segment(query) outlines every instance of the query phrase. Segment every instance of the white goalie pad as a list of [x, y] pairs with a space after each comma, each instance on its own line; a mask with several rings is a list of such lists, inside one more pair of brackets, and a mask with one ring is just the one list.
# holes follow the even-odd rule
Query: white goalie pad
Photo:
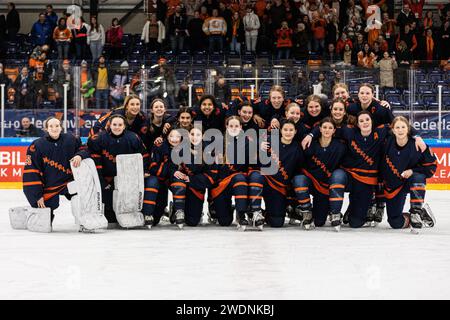
[[103, 208], [100, 182], [94, 161], [91, 159], [85, 159], [81, 161], [80, 166], [76, 168], [71, 165], [72, 173], [73, 171], [74, 180], [68, 184], [68, 192], [73, 195], [71, 199], [71, 203], [72, 213], [75, 219], [76, 224], [83, 227], [88, 230], [106, 229], [108, 224], [107, 220], [103, 213]]
[[27, 210], [32, 207], [26, 206], [24, 207], [18, 207], [10, 208], [9, 211], [9, 215], [11, 227], [14, 229], [22, 230], [26, 230], [27, 228]]
[[33, 208], [29, 207], [26, 209], [27, 215], [27, 229], [30, 231], [48, 233], [52, 232], [51, 221], [51, 208]]
[[119, 155], [116, 157], [117, 175], [114, 179], [115, 190], [113, 192], [113, 209], [116, 215], [117, 220], [120, 226], [124, 228], [130, 228], [144, 226], [144, 218], [141, 212], [143, 205], [144, 185], [143, 159], [141, 154], [128, 154], [126, 155]]

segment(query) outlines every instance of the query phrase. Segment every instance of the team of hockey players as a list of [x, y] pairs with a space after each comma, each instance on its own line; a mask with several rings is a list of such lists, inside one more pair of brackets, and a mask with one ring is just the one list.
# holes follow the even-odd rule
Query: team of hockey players
[[[268, 99], [250, 101], [240, 98], [233, 101], [227, 106], [217, 104], [213, 96], [204, 95], [195, 108], [181, 107], [176, 116], [168, 117], [164, 100], [156, 99], [151, 103], [149, 116], [142, 113], [140, 99], [133, 95], [128, 96], [123, 106], [103, 116], [91, 131], [86, 146], [70, 134], [62, 133], [61, 121], [53, 117], [45, 122], [46, 135], [29, 145], [23, 179], [23, 190], [31, 207], [10, 209], [12, 226], [38, 231], [51, 231], [54, 210], [58, 208], [60, 194], [79, 204], [71, 208], [82, 232], [117, 226], [127, 228], [156, 226], [167, 212], [171, 223], [180, 226], [197, 226], [202, 218], [204, 202], [207, 198], [209, 222], [229, 227], [235, 219], [240, 230], [251, 227], [261, 231], [264, 226], [283, 227], [287, 212], [291, 223], [301, 225], [305, 229], [324, 226], [328, 220], [337, 231], [343, 222], [354, 228], [377, 224], [382, 221], [385, 208], [389, 225], [394, 229], [432, 227], [435, 221], [429, 207], [424, 204], [426, 181], [436, 170], [436, 158], [431, 150], [414, 131], [405, 117], [394, 117], [388, 103], [374, 99], [374, 88], [369, 84], [361, 84], [356, 100], [351, 99], [346, 85], [338, 84], [333, 89], [334, 99], [329, 103], [312, 94], [304, 101], [288, 101], [281, 86], [272, 86]], [[276, 164], [275, 172], [266, 175], [264, 157]], [[211, 128], [221, 133], [221, 137], [206, 138]], [[411, 196], [409, 213], [403, 211], [407, 194]], [[349, 207], [343, 212], [343, 201], [346, 191], [349, 195]], [[217, 150], [209, 147], [218, 142], [222, 146]], [[167, 210], [169, 190], [173, 200]]]

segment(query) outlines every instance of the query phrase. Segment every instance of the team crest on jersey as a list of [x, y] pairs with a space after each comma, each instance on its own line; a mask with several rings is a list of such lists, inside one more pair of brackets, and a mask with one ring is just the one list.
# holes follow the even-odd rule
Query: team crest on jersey
[[[31, 165], [32, 163], [31, 159], [31, 155], [27, 155], [25, 161], [25, 165]], [[35, 146], [33, 145], [32, 145], [33, 147]]]

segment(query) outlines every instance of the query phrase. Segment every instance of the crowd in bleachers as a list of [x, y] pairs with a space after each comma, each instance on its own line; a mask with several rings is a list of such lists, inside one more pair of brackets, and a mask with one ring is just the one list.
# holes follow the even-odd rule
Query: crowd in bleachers
[[[56, 13], [50, 5], [46, 6], [29, 32], [20, 28], [20, 15], [13, 3], [9, 3], [7, 16], [0, 16], [0, 33], [1, 49], [0, 82], [6, 85], [5, 99], [9, 108], [45, 108], [62, 106], [63, 84], [68, 83], [73, 96], [73, 66], [81, 66], [81, 90], [85, 108], [110, 108], [121, 104], [125, 94], [125, 84], [130, 84], [133, 92], [146, 92], [148, 98], [158, 95], [164, 95], [173, 109], [188, 101], [187, 84], [194, 83], [194, 102], [205, 90], [205, 67], [217, 69], [220, 78], [255, 77], [255, 66], [259, 63], [265, 64], [259, 70], [259, 77], [275, 77], [273, 65], [282, 64], [295, 67], [281, 70], [280, 80], [287, 94], [294, 97], [305, 96], [313, 92], [313, 84], [320, 84], [320, 93], [328, 97], [333, 83], [344, 81], [349, 84], [350, 91], [360, 83], [357, 79], [379, 84], [383, 89], [382, 94], [400, 106], [406, 105], [409, 89], [407, 71], [416, 65], [420, 69], [416, 73], [417, 85], [421, 94], [419, 106], [433, 106], [436, 102], [436, 85], [443, 85], [444, 92], [448, 91], [447, 61], [450, 54], [450, 3], [424, 12], [424, 0], [404, 0], [401, 12], [394, 12], [394, 0], [340, 0], [258, 1], [214, 0], [149, 0], [150, 13], [140, 35], [126, 33], [116, 17], [108, 28], [98, 23], [94, 15], [88, 23], [64, 12]], [[226, 81], [225, 100], [238, 96], [255, 81], [242, 82]], [[141, 64], [155, 67], [147, 73], [149, 79], [164, 78], [164, 85], [142, 85]], [[236, 64], [241, 65], [252, 65], [253, 69], [234, 69], [224, 66]], [[259, 93], [264, 94], [272, 84], [262, 82]], [[217, 83], [216, 90], [225, 91]], [[316, 65], [321, 71], [312, 71]]]

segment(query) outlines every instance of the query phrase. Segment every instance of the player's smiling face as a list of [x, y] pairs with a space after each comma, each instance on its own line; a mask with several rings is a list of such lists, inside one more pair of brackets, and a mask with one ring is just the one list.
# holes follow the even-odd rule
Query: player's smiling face
[[292, 123], [288, 123], [284, 125], [283, 126], [281, 129], [281, 134], [282, 138], [288, 141], [292, 141], [296, 133], [296, 131], [295, 127]]
[[111, 120], [110, 128], [112, 133], [117, 136], [121, 135], [125, 129], [125, 124], [123, 119], [121, 118], [115, 118]]
[[240, 123], [237, 119], [230, 119], [227, 125], [227, 132], [230, 136], [234, 137], [238, 136], [242, 128], [242, 127]]
[[300, 119], [301, 115], [300, 111], [300, 107], [294, 106], [295, 107], [290, 107], [288, 111], [286, 111], [286, 118], [295, 122], [296, 124]]
[[192, 118], [191, 114], [187, 112], [184, 112], [180, 114], [179, 118], [179, 122], [181, 126], [182, 127], [186, 128], [192, 124]]
[[284, 100], [283, 95], [278, 91], [271, 91], [270, 94], [270, 101], [272, 105], [275, 109], [277, 109], [281, 108], [282, 105]]
[[164, 116], [166, 110], [165, 109], [164, 103], [160, 101], [156, 101], [153, 105], [152, 107], [152, 111], [154, 115], [155, 116], [160, 117]]
[[175, 147], [176, 146], [180, 144], [182, 138], [180, 132], [179, 132], [176, 130], [172, 130], [169, 135], [168, 137], [168, 141], [171, 145]]
[[308, 104], [307, 108], [307, 112], [311, 115], [309, 116], [315, 117], [319, 115], [321, 111], [321, 107], [320, 103], [319, 103], [315, 101], [310, 101]]
[[127, 105], [127, 112], [134, 116], [138, 115], [140, 111], [141, 104], [139, 99], [134, 98], [130, 100], [129, 101]]
[[201, 103], [201, 107], [200, 108], [202, 112], [205, 116], [209, 116], [212, 114], [214, 107], [213, 101], [210, 100], [212, 99], [206, 99]]
[[333, 124], [330, 122], [324, 122], [320, 127], [320, 131], [322, 136], [325, 138], [331, 138], [335, 132], [335, 128]]
[[343, 120], [343, 119], [345, 115], [345, 107], [342, 103], [338, 102], [337, 102], [333, 104], [331, 111], [331, 115], [333, 119], [339, 121]]
[[334, 98], [341, 98], [345, 100], [345, 101], [349, 98], [349, 94], [347, 90], [345, 88], [339, 87], [335, 89], [334, 94]]
[[409, 128], [407, 124], [403, 121], [396, 121], [393, 128], [392, 129], [393, 132], [396, 137], [396, 138], [403, 139], [407, 137], [409, 132]]
[[373, 97], [373, 93], [371, 88], [364, 86], [362, 86], [359, 91], [358, 95], [359, 101], [360, 99], [361, 104], [365, 105], [369, 105], [372, 101]]
[[190, 130], [189, 137], [191, 144], [195, 146], [200, 144], [202, 140], [202, 133], [198, 128], [194, 128]]
[[58, 119], [54, 118], [51, 119], [46, 122], [47, 127], [47, 131], [52, 139], [58, 139], [62, 131], [61, 124], [61, 123]]
[[246, 123], [250, 121], [253, 116], [253, 108], [250, 106], [243, 106], [238, 112], [243, 122]]
[[367, 114], [363, 114], [358, 117], [358, 126], [360, 129], [362, 133], [370, 133], [372, 128], [372, 121], [369, 115]]

